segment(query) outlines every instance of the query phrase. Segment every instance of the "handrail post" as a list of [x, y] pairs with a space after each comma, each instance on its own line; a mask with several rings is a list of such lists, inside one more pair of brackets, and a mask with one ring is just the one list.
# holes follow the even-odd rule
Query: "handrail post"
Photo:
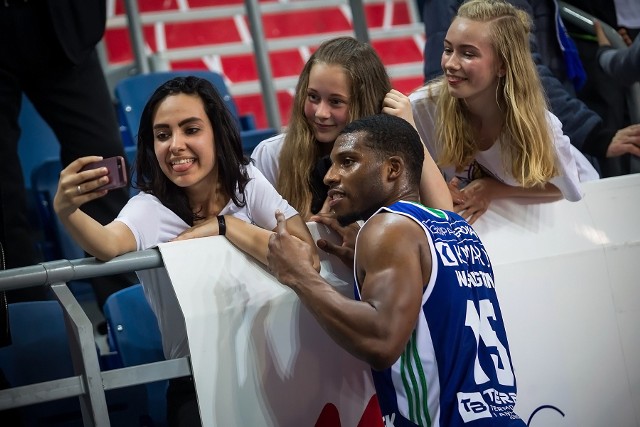
[[79, 397], [84, 427], [105, 427], [110, 426], [109, 415], [102, 380], [101, 371], [96, 350], [92, 324], [86, 314], [65, 283], [52, 284], [51, 288], [62, 307], [69, 334], [69, 341], [70, 351], [75, 373], [81, 375], [85, 392]]
[[250, 30], [253, 42], [254, 52], [258, 70], [263, 97], [269, 126], [279, 131], [281, 127], [281, 119], [272, 74], [264, 33], [258, 1], [256, 0], [245, 0], [245, 5], [249, 21]]
[[351, 10], [352, 20], [355, 35], [358, 40], [364, 43], [370, 43], [365, 13], [363, 4], [362, 0], [349, 0], [349, 5]]
[[125, 6], [128, 26], [131, 44], [134, 55], [136, 66], [139, 74], [149, 74], [149, 66], [145, 52], [145, 44], [142, 24], [139, 11], [137, 0], [125, 0]]

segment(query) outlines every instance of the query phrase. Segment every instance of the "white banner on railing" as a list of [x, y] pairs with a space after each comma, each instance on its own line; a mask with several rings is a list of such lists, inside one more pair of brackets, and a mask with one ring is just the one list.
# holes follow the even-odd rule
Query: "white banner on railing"
[[[185, 316], [191, 354], [191, 359], [203, 425], [208, 426], [272, 426], [365, 427], [382, 425], [369, 367], [349, 354], [334, 343], [291, 290], [278, 282], [269, 272], [222, 237], [211, 237], [160, 245], [160, 250]], [[332, 264], [324, 254], [322, 258], [322, 275], [344, 294], [353, 297], [352, 273], [338, 261]], [[327, 227], [313, 225], [314, 232], [329, 238]]]
[[586, 194], [582, 201], [573, 203], [564, 201], [543, 204], [529, 205], [510, 200], [495, 202], [474, 228], [484, 242], [494, 267], [497, 289], [505, 322], [518, 383], [518, 403], [515, 411], [533, 427], [640, 427], [640, 279], [640, 174], [585, 183], [584, 188]]
[[[586, 183], [583, 201], [527, 204], [510, 200], [496, 201], [474, 227], [487, 247], [496, 275], [496, 284], [507, 329], [519, 390], [516, 411], [532, 427], [640, 427], [640, 315], [640, 218], [640, 174]], [[204, 426], [289, 426], [358, 427], [380, 425], [368, 366], [341, 350], [324, 332], [291, 290], [278, 283], [268, 272], [222, 238], [216, 237], [159, 245], [186, 319], [193, 368]], [[351, 276], [338, 261], [323, 257], [323, 274], [346, 295], [352, 296]], [[314, 223], [312, 233], [326, 233], [324, 226], [317, 229]]]

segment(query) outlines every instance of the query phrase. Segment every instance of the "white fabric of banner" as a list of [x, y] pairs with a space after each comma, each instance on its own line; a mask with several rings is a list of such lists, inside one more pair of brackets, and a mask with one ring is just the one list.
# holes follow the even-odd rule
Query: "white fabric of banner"
[[[532, 427], [640, 427], [640, 284], [638, 277], [640, 258], [640, 174], [592, 181], [584, 184], [585, 197], [579, 202], [532, 203], [524, 200], [496, 200], [474, 227], [483, 241], [491, 259], [518, 384], [517, 412]], [[369, 368], [335, 345], [291, 290], [278, 283], [271, 274], [220, 236], [160, 245], [161, 253], [185, 315], [194, 375], [204, 426], [313, 426], [327, 403], [335, 404], [341, 420], [334, 426], [356, 427], [374, 393]], [[353, 296], [351, 272], [336, 259], [322, 258], [323, 273], [344, 295]], [[328, 234], [327, 227], [310, 224], [314, 237]]]
[[536, 204], [522, 200], [499, 200], [493, 202], [490, 209], [474, 226], [492, 260], [496, 286], [507, 331], [518, 387], [517, 413], [532, 427], [640, 427], [640, 282], [638, 278], [640, 258], [640, 173], [583, 183], [585, 198], [575, 203], [564, 201]]
[[[286, 427], [314, 425], [326, 404], [333, 404], [337, 408], [342, 426], [357, 426], [367, 405], [375, 393], [369, 366], [356, 359], [334, 343], [290, 289], [281, 284], [260, 264], [231, 244], [226, 238], [217, 236], [158, 245], [185, 317], [191, 355], [191, 360], [203, 426], [261, 426]], [[322, 275], [345, 295], [353, 297], [352, 273], [340, 261], [325, 254], [321, 257]], [[328, 239], [329, 229], [324, 225], [310, 224], [315, 238], [321, 235]]]

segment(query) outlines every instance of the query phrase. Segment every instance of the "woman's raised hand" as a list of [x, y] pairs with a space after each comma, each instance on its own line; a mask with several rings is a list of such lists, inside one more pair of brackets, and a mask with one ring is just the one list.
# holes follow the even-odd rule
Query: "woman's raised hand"
[[81, 171], [83, 167], [91, 163], [102, 160], [101, 156], [88, 156], [79, 158], [74, 161], [61, 171], [57, 190], [53, 202], [55, 212], [60, 216], [66, 216], [70, 215], [74, 212], [82, 205], [90, 201], [100, 198], [107, 194], [108, 190], [99, 190], [97, 189], [109, 182], [107, 167], [103, 167]]

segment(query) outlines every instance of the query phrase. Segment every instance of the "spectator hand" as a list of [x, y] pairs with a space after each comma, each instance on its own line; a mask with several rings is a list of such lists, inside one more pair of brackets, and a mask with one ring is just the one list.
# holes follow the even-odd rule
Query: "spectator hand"
[[[599, 46], [611, 46], [611, 43], [603, 29], [602, 25], [599, 21], [595, 20], [593, 25], [595, 30]], [[633, 41], [625, 28], [621, 28], [616, 31], [620, 35], [626, 46], [630, 46], [633, 42]]]
[[611, 46], [611, 44], [604, 31], [600, 22], [596, 20], [594, 20], [594, 27], [599, 46]]
[[458, 195], [452, 195], [454, 199], [454, 211], [460, 214], [469, 224], [473, 224], [480, 216], [486, 212], [493, 197], [493, 187], [498, 183], [492, 178], [487, 177], [474, 180], [461, 190], [458, 190]]
[[53, 202], [55, 212], [60, 216], [66, 217], [72, 214], [82, 205], [88, 202], [102, 197], [107, 194], [108, 190], [95, 190], [109, 182], [107, 167], [80, 171], [87, 164], [102, 160], [101, 156], [88, 156], [77, 159], [71, 163], [61, 172], [57, 190]]
[[632, 39], [625, 28], [619, 28], [618, 31], [618, 33], [622, 38], [627, 47], [632, 45], [633, 41]]
[[628, 153], [640, 157], [640, 124], [635, 124], [617, 131], [608, 147], [606, 155], [608, 157], [617, 157]]
[[339, 245], [331, 242], [325, 239], [319, 239], [316, 243], [318, 247], [326, 252], [339, 258], [349, 269], [353, 269], [354, 254], [356, 237], [360, 229], [359, 223], [355, 222], [346, 226], [342, 226], [335, 217], [328, 215], [313, 215], [310, 220], [327, 226], [337, 233], [341, 238], [343, 242]]
[[267, 259], [269, 268], [276, 278], [282, 283], [288, 286], [292, 286], [310, 276], [318, 274], [313, 265], [315, 248], [306, 243], [289, 233], [286, 228], [286, 220], [282, 212], [276, 211], [275, 215], [277, 222], [276, 231], [270, 236], [268, 246]]
[[383, 105], [382, 112], [387, 114], [405, 119], [408, 122], [415, 128], [415, 124], [411, 104], [409, 98], [401, 92], [392, 88], [386, 95], [383, 101]]
[[464, 198], [459, 187], [460, 186], [460, 182], [458, 178], [454, 176], [447, 184], [448, 187], [451, 194], [452, 200], [454, 207], [459, 204], [461, 204], [464, 202]]

